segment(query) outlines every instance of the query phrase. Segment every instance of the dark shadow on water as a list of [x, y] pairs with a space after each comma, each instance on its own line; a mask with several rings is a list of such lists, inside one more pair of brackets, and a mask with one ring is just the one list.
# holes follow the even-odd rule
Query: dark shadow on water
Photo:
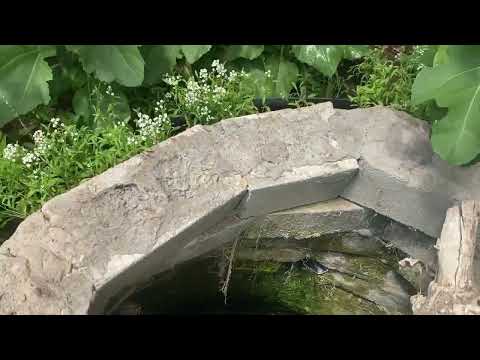
[[[288, 315], [299, 313], [282, 304], [259, 294], [255, 294], [247, 290], [252, 283], [250, 275], [240, 271], [236, 272], [232, 277], [226, 304], [224, 295], [220, 290], [220, 278], [215, 258], [203, 258], [187, 262], [178, 266], [172, 270], [160, 275], [151, 285], [131, 297], [128, 302], [138, 304], [141, 308], [141, 314], [172, 314], [176, 315], [221, 314], [263, 315], [267, 314], [276, 315]], [[122, 308], [116, 314], [123, 313]]]

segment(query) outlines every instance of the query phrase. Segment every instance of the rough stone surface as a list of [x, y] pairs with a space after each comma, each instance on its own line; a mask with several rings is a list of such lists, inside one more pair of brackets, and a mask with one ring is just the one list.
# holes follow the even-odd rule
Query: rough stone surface
[[336, 198], [346, 187], [358, 170], [358, 165], [356, 159], [350, 159], [317, 166], [307, 166], [299, 168], [293, 168], [291, 172], [283, 173], [282, 177], [274, 180], [266, 179], [254, 179], [249, 182], [249, 193], [245, 198], [240, 209], [239, 217], [244, 218], [268, 214], [274, 211], [286, 209], [318, 201], [322, 201]]
[[373, 215], [372, 211], [359, 206], [343, 199], [336, 199], [276, 212], [260, 218], [245, 232], [244, 236], [249, 239], [266, 238], [290, 238], [301, 239], [315, 237], [336, 232], [346, 232], [354, 230], [368, 228], [370, 219]]
[[217, 249], [230, 242], [232, 242], [239, 237], [242, 232], [251, 225], [254, 220], [253, 218], [247, 219], [240, 219], [233, 215], [232, 217], [228, 218], [200, 236], [199, 236], [187, 244], [174, 261], [175, 264], [179, 264], [201, 255], [208, 253], [213, 250]]
[[[411, 310], [409, 298], [415, 293], [413, 286], [395, 271], [392, 262], [385, 259], [339, 252], [310, 252], [300, 248], [266, 248], [258, 249], [241, 247], [236, 256], [237, 260], [286, 262], [288, 263], [297, 261], [305, 257], [307, 253], [329, 269], [327, 273], [321, 274], [321, 279], [327, 280], [337, 290], [343, 290], [355, 296], [378, 306], [387, 314], [410, 314]], [[285, 275], [285, 284], [289, 275]]]
[[[188, 146], [197, 141], [194, 136], [198, 129], [194, 129], [163, 143], [154, 150], [133, 158], [68, 192], [47, 202], [40, 211], [32, 215], [23, 222], [12, 237], [1, 246], [3, 272], [0, 278], [0, 291], [3, 295], [0, 302], [0, 313], [12, 311], [21, 314], [84, 314], [88, 312], [92, 302], [100, 294], [108, 298], [139, 281], [156, 273], [156, 269], [183, 249], [188, 241], [204, 232], [233, 212], [245, 194], [247, 185], [244, 178], [237, 174], [220, 178], [218, 174], [205, 172], [200, 164], [189, 158], [195, 150]], [[146, 264], [136, 280], [130, 277], [120, 284], [115, 280], [128, 268], [135, 268], [137, 264]], [[17, 259], [16, 267], [8, 266], [12, 259]], [[158, 253], [163, 255], [156, 261], [151, 259]], [[18, 301], [19, 297], [26, 300]]]
[[[259, 184], [271, 190], [282, 186], [293, 172], [356, 159], [360, 169], [348, 184], [344, 183], [327, 195], [339, 192], [345, 198], [434, 237], [439, 237], [447, 208], [459, 200], [480, 198], [480, 163], [466, 168], [451, 166], [434, 155], [430, 144], [428, 125], [405, 114], [382, 107], [351, 110], [334, 110], [330, 104], [321, 104], [307, 108], [266, 113], [225, 120], [212, 126], [196, 126], [115, 167], [49, 202], [38, 212], [26, 219], [11, 238], [0, 247], [0, 313], [69, 314], [100, 313], [114, 296], [128, 291], [178, 255], [189, 242], [226, 218], [235, 214], [250, 185], [252, 189], [247, 202], [266, 210], [299, 205], [291, 196], [291, 187], [266, 197]], [[322, 199], [323, 194], [312, 195], [312, 203]]]
[[437, 250], [435, 248], [436, 239], [430, 237], [420, 232], [398, 223], [394, 222], [390, 222], [386, 227], [382, 236], [382, 239], [406, 253], [410, 256], [421, 261], [431, 269], [435, 269], [436, 267]]
[[250, 248], [264, 249], [287, 248], [303, 250], [308, 249], [314, 252], [318, 251], [331, 252], [339, 252], [353, 255], [357, 255], [369, 257], [381, 257], [388, 256], [389, 252], [382, 241], [375, 237], [364, 237], [351, 231], [350, 233], [339, 233], [325, 234], [319, 237], [310, 237], [301, 239], [289, 238], [268, 238], [246, 239], [242, 242], [242, 246]]
[[[328, 118], [329, 130], [340, 148], [353, 157], [359, 159], [360, 173], [341, 196], [359, 204], [373, 209], [377, 212], [404, 224], [411, 226], [433, 237], [439, 237], [447, 208], [458, 198], [476, 196], [472, 181], [470, 186], [465, 187], [465, 172], [462, 168], [449, 165], [434, 154], [429, 139], [430, 130], [427, 123], [416, 119], [404, 113], [381, 107], [375, 107], [368, 110], [358, 109], [347, 111], [338, 110], [332, 117]], [[478, 183], [479, 171], [474, 182]], [[355, 127], [351, 124], [363, 124]], [[468, 172], [473, 173], [471, 168]]]
[[326, 277], [330, 277], [340, 288], [357, 294], [383, 307], [390, 314], [405, 314], [410, 312], [410, 297], [413, 293], [413, 288], [404, 278], [378, 260], [366, 257], [357, 257], [356, 259], [349, 255], [338, 253], [322, 253], [315, 256], [319, 261], [333, 271], [325, 274]]
[[[124, 274], [114, 281], [116, 282], [120, 279], [123, 286], [128, 283], [132, 285], [128, 291], [119, 293], [120, 296], [115, 297], [112, 303], [107, 295], [103, 300], [109, 303], [102, 302], [100, 308], [104, 310], [109, 313], [116, 310], [116, 306], [133, 292], [149, 285], [154, 279], [154, 275], [170, 269], [193, 258], [201, 256], [210, 252], [236, 239], [245, 228], [250, 225], [254, 218], [243, 220], [235, 216], [230, 216], [198, 236], [191, 238], [186, 237], [186, 246], [182, 236], [182, 241], [177, 241], [170, 243], [177, 246], [180, 242], [184, 247], [180, 249], [176, 246], [166, 246], [159, 248], [160, 254], [152, 257], [153, 263], [146, 259], [142, 260], [133, 270], [135, 275], [139, 271], [143, 271], [142, 275], [132, 277], [130, 271]], [[92, 308], [90, 312], [95, 312], [97, 308]], [[99, 298], [96, 300], [97, 306], [100, 302]], [[98, 310], [99, 313], [103, 310]]]

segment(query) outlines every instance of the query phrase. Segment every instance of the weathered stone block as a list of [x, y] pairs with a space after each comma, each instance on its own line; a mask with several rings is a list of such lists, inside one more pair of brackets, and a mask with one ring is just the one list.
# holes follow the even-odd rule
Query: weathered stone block
[[436, 268], [437, 251], [434, 246], [435, 246], [436, 240], [420, 232], [399, 223], [391, 221], [389, 225], [387, 225], [382, 236], [383, 240], [384, 240], [406, 253], [411, 257], [422, 261], [426, 265], [428, 265], [432, 270]]
[[285, 172], [280, 178], [274, 180], [270, 179], [253, 178], [249, 180], [249, 192], [242, 203], [239, 214], [240, 217], [244, 218], [263, 215], [276, 211], [321, 201], [329, 200], [337, 197], [345, 188], [353, 178], [359, 168], [356, 159], [348, 159], [346, 160], [315, 166], [308, 166], [297, 168], [293, 168], [292, 171]]
[[373, 216], [373, 211], [366, 209], [341, 198], [326, 201], [282, 211], [275, 212], [259, 219], [255, 222], [253, 226], [247, 229], [244, 235], [247, 239], [268, 238], [290, 238], [301, 239], [314, 237], [318, 237], [325, 234], [339, 232], [346, 232], [358, 229], [369, 228], [369, 219]]
[[234, 216], [235, 217], [230, 217], [218, 224], [203, 234], [199, 236], [187, 244], [179, 254], [173, 263], [178, 264], [187, 261], [195, 257], [200, 256], [216, 249], [220, 248], [224, 245], [237, 239], [244, 230], [253, 222], [254, 218], [246, 219], [240, 219]]

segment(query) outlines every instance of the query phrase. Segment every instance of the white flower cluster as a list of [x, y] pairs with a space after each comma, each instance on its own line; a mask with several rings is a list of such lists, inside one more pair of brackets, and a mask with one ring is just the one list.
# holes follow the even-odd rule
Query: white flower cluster
[[[163, 108], [163, 103], [157, 102], [156, 112], [156, 116], [152, 118], [152, 117], [137, 110], [137, 118], [135, 120], [141, 140], [145, 141], [149, 138], [155, 137], [157, 135], [165, 131], [165, 128], [169, 125], [169, 121], [168, 116], [165, 112], [160, 112]], [[130, 145], [136, 141], [132, 138], [127, 140]]]
[[4, 159], [11, 160], [15, 160], [15, 158], [18, 154], [20, 149], [20, 146], [17, 144], [7, 144], [3, 151], [3, 155]]
[[234, 70], [230, 71], [230, 72], [228, 76], [228, 81], [230, 82], [234, 81], [238, 78], [240, 74], [238, 73]]
[[207, 69], [203, 68], [202, 68], [199, 73], [199, 78], [200, 78], [202, 82], [206, 82], [208, 79], [208, 73]]
[[222, 63], [220, 63], [218, 59], [213, 61], [211, 66], [212, 66], [213, 71], [217, 73], [216, 77], [223, 77], [226, 73], [227, 71]]
[[58, 118], [52, 118], [50, 121], [51, 124], [53, 128], [64, 127], [65, 125], [61, 122], [60, 118], [56, 117]]
[[30, 168], [39, 158], [35, 153], [31, 152], [27, 152], [22, 158], [22, 163], [28, 168]]
[[33, 135], [33, 139], [35, 143], [35, 144], [39, 144], [43, 142], [44, 140], [44, 135], [42, 130], [36, 130]]
[[[248, 76], [244, 71], [238, 72], [234, 70], [228, 72], [224, 65], [217, 59], [212, 62], [210, 71], [204, 68], [200, 69], [197, 75], [186, 80], [182, 80], [181, 76], [166, 75], [163, 80], [174, 88], [164, 96], [167, 99], [171, 99], [173, 92], [178, 97], [183, 98], [182, 104], [185, 108], [181, 110], [185, 112], [201, 118], [202, 122], [209, 123], [215, 118], [212, 114], [213, 109], [225, 102], [225, 98], [233, 91], [236, 91], [236, 82], [240, 82], [244, 78]], [[182, 81], [185, 85], [184, 88], [177, 85]]]
[[156, 105], [154, 109], [156, 114], [159, 113], [163, 113], [167, 112], [165, 110], [164, 100], [160, 100], [158, 101], [157, 101], [155, 105]]
[[33, 137], [35, 145], [34, 153], [38, 156], [44, 154], [48, 149], [50, 147], [45, 140], [45, 138], [44, 134], [42, 130], [37, 130], [33, 135]]
[[108, 85], [107, 87], [106, 94], [112, 96], [112, 97], [116, 95], [115, 94], [112, 89], [111, 85]]
[[169, 85], [173, 86], [177, 86], [178, 84], [182, 79], [182, 77], [178, 75], [177, 76], [169, 75], [171, 74], [166, 74], [164, 78], [164, 81]]
[[197, 103], [207, 88], [208, 90], [208, 85], [200, 86], [193, 78], [188, 80], [187, 84], [187, 88], [186, 97], [185, 99], [187, 104], [191, 106]]

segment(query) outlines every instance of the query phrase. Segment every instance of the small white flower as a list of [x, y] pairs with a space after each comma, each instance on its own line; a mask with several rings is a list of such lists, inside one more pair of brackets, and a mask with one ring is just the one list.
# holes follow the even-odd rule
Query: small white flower
[[8, 160], [14, 160], [17, 155], [20, 148], [18, 144], [7, 144], [7, 145], [3, 151], [3, 157]]
[[115, 96], [115, 94], [112, 89], [111, 85], [108, 85], [106, 92], [106, 94], [111, 96]]
[[44, 135], [42, 130], [38, 130], [34, 132], [33, 137], [35, 144], [39, 144], [43, 142], [44, 140]]
[[200, 80], [201, 79], [204, 83], [208, 78], [208, 73], [207, 69], [203, 68], [202, 68], [199, 73]]
[[22, 163], [28, 167], [26, 168], [30, 168], [33, 163], [37, 160], [38, 160], [38, 158], [34, 153], [28, 152], [22, 159]]
[[234, 70], [233, 70], [231, 71], [230, 72], [228, 77], [228, 81], [231, 81], [229, 82], [236, 80], [239, 74]]
[[53, 128], [55, 128], [55, 129], [60, 126], [60, 127], [64, 127], [64, 126], [63, 122], [62, 124], [60, 118], [52, 118], [50, 122], [51, 122]]
[[168, 84], [172, 86], [174, 86], [178, 85], [179, 81], [180, 81], [180, 77], [175, 77], [168, 74], [164, 77], [164, 81]]

